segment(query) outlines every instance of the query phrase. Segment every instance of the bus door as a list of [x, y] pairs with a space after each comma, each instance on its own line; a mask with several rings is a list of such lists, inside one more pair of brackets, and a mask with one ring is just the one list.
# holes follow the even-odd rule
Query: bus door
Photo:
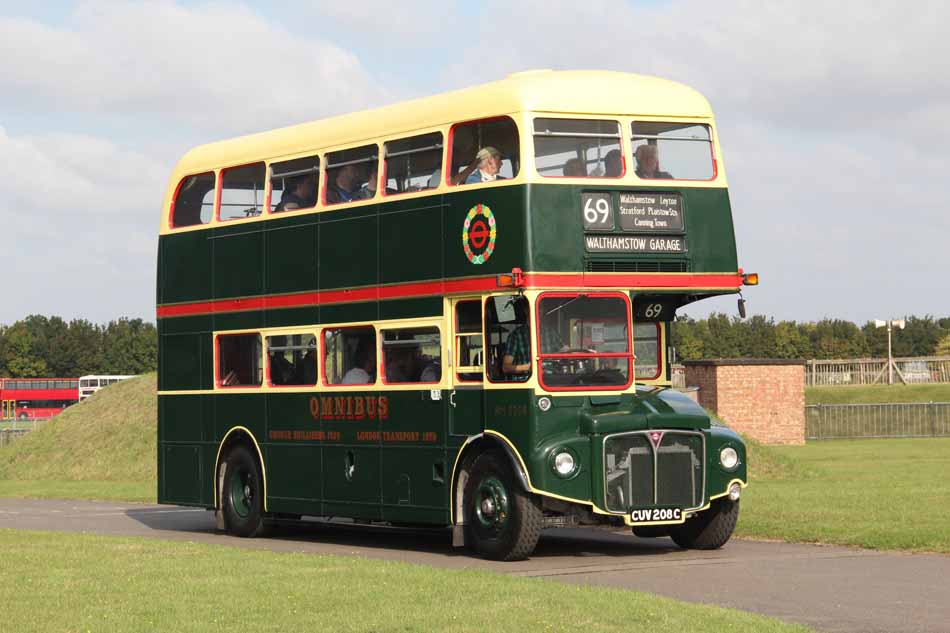
[[482, 303], [480, 298], [461, 298], [452, 300], [452, 340], [450, 345], [452, 356], [449, 401], [449, 431], [450, 435], [467, 437], [481, 433], [484, 427], [484, 392], [482, 386], [484, 373], [483, 366], [485, 357], [482, 332]]
[[2, 419], [11, 419], [15, 418], [15, 400], [3, 400], [2, 403]]

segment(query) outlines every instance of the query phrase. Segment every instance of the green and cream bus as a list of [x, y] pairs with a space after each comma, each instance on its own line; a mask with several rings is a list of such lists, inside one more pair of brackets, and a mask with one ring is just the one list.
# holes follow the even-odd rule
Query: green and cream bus
[[597, 526], [671, 538], [682, 547], [717, 548], [731, 537], [747, 475], [744, 442], [670, 385], [670, 323], [679, 307], [707, 297], [738, 293], [751, 279], [738, 266], [726, 178], [710, 105], [696, 90], [667, 80], [620, 73], [538, 71], [463, 90], [202, 146], [186, 154], [175, 167], [164, 202], [159, 242], [157, 309], [159, 336], [158, 501], [215, 509], [220, 526], [241, 537], [260, 535], [273, 519], [310, 516], [396, 524], [451, 526], [454, 541], [490, 558], [510, 560], [529, 556], [546, 527]]

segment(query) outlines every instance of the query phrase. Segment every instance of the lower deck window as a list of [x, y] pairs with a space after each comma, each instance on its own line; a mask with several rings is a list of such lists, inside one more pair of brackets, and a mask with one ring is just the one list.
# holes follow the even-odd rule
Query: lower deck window
[[235, 335], [222, 335], [217, 337], [218, 349], [218, 386], [223, 387], [256, 386], [262, 385], [261, 340], [259, 334], [239, 334]]
[[387, 330], [382, 331], [383, 361], [385, 382], [389, 384], [420, 383], [438, 383], [441, 379], [441, 346], [439, 330], [435, 327], [422, 327]]
[[316, 337], [311, 334], [292, 334], [267, 337], [269, 383], [274, 386], [313, 386], [317, 382]]
[[659, 323], [634, 323], [635, 374], [635, 378], [651, 380], [660, 377]]
[[374, 328], [370, 326], [328, 329], [324, 330], [324, 367], [326, 384], [334, 385], [374, 384], [376, 380], [376, 334]]

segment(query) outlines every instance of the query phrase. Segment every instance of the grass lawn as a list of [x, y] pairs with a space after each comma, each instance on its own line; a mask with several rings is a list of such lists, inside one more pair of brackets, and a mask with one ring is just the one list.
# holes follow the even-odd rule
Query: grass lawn
[[[861, 440], [813, 442], [797, 447], [754, 447], [749, 459], [751, 485], [744, 491], [737, 535], [804, 542], [821, 542], [877, 549], [893, 549], [950, 553], [950, 438], [931, 439]], [[757, 457], [764, 457], [761, 470], [755, 466]]]
[[855, 404], [880, 403], [950, 402], [950, 384], [925, 384], [905, 385], [896, 385], [836, 386], [814, 387], [805, 388], [806, 405], [821, 404]]
[[251, 550], [231, 547], [100, 536], [0, 530], [0, 551], [4, 552], [0, 575], [0, 587], [15, 587], [21, 598], [5, 601], [0, 630], [22, 633], [56, 631], [98, 632], [189, 631], [462, 631], [562, 631], [566, 630], [644, 632], [663, 631], [715, 632], [730, 631], [785, 632], [810, 630], [757, 615], [617, 589], [584, 587], [469, 570], [445, 570], [385, 561]]
[[156, 502], [156, 481], [94, 481], [84, 480], [76, 481], [52, 479], [40, 480], [0, 479], [0, 497], [15, 498], [35, 498], [80, 499], [107, 501]]

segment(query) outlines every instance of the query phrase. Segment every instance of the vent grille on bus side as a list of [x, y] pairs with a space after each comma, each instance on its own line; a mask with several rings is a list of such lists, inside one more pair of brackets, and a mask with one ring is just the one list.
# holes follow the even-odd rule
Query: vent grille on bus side
[[638, 261], [594, 260], [588, 260], [586, 263], [586, 272], [689, 272], [689, 263], [684, 260]]

